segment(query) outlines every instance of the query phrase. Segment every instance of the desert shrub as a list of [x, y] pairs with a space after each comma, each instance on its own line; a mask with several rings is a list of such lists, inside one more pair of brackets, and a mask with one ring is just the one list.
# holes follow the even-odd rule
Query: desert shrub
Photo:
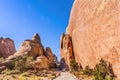
[[99, 63], [97, 64], [96, 65], [93, 72], [94, 74], [94, 79], [97, 80], [113, 80], [113, 76], [114, 76], [110, 63], [108, 66], [107, 63], [107, 62], [102, 59], [101, 59]]
[[77, 71], [79, 69], [78, 64], [79, 63], [75, 63], [77, 62], [73, 59], [70, 60], [70, 65], [71, 71]]
[[4, 58], [2, 57], [0, 57], [0, 61], [4, 60]]
[[26, 59], [26, 63], [25, 61], [26, 65], [25, 63], [25, 68], [31, 68], [31, 64], [29, 63], [33, 62], [33, 57], [28, 56]]
[[33, 57], [31, 57], [27, 55], [22, 55], [24, 56], [20, 56], [16, 58], [16, 59], [12, 61], [12, 67], [11, 68], [16, 70], [23, 71], [26, 69], [31, 67], [31, 64], [29, 64], [33, 61]]
[[87, 65], [83, 71], [84, 74], [89, 76], [92, 75], [93, 70], [89, 68], [91, 67], [88, 66]]
[[1, 74], [4, 74], [9, 75], [10, 74], [10, 70], [8, 69], [6, 69], [2, 71]]

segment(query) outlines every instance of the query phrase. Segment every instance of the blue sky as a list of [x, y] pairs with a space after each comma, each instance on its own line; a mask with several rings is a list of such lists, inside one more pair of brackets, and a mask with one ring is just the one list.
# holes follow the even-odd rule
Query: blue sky
[[68, 25], [69, 17], [72, 5], [74, 0], [0, 0], [0, 36], [5, 38], [8, 37], [9, 37], [14, 40], [16, 48], [17, 49], [18, 49], [21, 43], [26, 39], [31, 39], [34, 33], [38, 33], [40, 35], [42, 42], [44, 46], [45, 47], [49, 46], [56, 55], [59, 56], [60, 50], [59, 51], [60, 45], [59, 41], [60, 39], [60, 35], [64, 32], [65, 32], [67, 25]]

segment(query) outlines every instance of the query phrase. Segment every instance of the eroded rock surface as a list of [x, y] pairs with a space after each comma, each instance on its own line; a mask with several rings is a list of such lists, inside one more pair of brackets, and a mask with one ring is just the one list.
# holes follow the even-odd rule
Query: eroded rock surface
[[84, 67], [88, 65], [92, 68], [93, 68], [100, 59], [103, 58], [112, 64], [113, 70], [115, 74], [119, 79], [120, 77], [120, 0], [75, 0], [73, 5], [69, 22], [69, 24], [67, 28], [66, 33], [70, 35], [72, 38], [73, 45], [75, 58], [77, 62], [81, 64]]

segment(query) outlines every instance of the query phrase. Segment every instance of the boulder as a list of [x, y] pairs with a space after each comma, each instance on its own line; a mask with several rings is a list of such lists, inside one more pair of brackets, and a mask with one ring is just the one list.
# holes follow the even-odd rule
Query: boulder
[[120, 77], [120, 0], [75, 0], [73, 5], [70, 17], [69, 24], [66, 30], [66, 34], [69, 34], [72, 38], [73, 47], [74, 51], [74, 54], [76, 61], [84, 67], [88, 65], [92, 68], [98, 63], [101, 58], [105, 59], [106, 60], [112, 64], [113, 70], [115, 74], [119, 79]]
[[14, 42], [13, 40], [9, 38], [5, 38], [5, 39], [1, 37], [0, 40], [0, 57], [6, 58], [10, 56], [11, 55], [13, 55], [16, 51], [15, 47]]
[[34, 69], [42, 70], [43, 69], [49, 69], [49, 63], [48, 59], [44, 56], [41, 56], [37, 57], [38, 58], [34, 61], [32, 63]]

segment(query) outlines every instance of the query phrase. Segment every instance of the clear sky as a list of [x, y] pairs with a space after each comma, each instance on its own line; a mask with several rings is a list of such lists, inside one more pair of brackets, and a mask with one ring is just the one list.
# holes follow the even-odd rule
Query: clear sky
[[14, 40], [16, 48], [17, 49], [18, 49], [21, 43], [26, 39], [31, 39], [34, 33], [38, 33], [40, 35], [42, 42], [44, 46], [45, 47], [49, 46], [52, 49], [53, 53], [57, 55], [58, 57], [60, 54], [59, 55], [60, 51], [60, 35], [64, 32], [65, 32], [67, 25], [68, 25], [69, 17], [72, 5], [74, 0], [0, 0], [0, 36], [5, 38], [8, 37]]

